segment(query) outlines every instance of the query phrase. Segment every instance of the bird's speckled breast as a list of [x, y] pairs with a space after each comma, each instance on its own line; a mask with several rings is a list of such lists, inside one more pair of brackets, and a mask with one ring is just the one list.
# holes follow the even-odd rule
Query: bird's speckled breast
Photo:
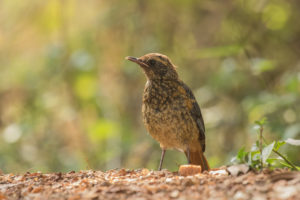
[[144, 92], [143, 101], [142, 114], [143, 112], [143, 120], [147, 129], [150, 134], [155, 140], [159, 141], [161, 147], [165, 149], [173, 148], [181, 150], [185, 150], [189, 144], [196, 142], [199, 136], [197, 127], [188, 109], [188, 105], [186, 103], [186, 96], [185, 91], [183, 91], [179, 81], [172, 80], [168, 81], [147, 81]]

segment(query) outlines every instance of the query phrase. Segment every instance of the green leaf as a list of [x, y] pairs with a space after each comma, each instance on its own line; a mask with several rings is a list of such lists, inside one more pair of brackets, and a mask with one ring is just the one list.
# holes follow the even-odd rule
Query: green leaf
[[258, 151], [253, 151], [252, 153], [251, 151], [251, 156], [253, 161], [257, 161], [260, 160], [260, 152]]
[[248, 152], [245, 151], [245, 147], [244, 147], [240, 149], [235, 157], [234, 156], [231, 160], [232, 163], [245, 163], [246, 161], [246, 157], [248, 153]]
[[244, 160], [244, 158], [247, 153], [245, 150], [245, 147], [244, 147], [240, 149], [237, 155], [237, 158], [240, 160]]
[[[292, 166], [287, 163], [282, 161], [282, 162], [279, 163], [282, 164], [282, 165], [292, 169], [294, 169]], [[296, 170], [300, 170], [300, 167], [298, 166], [294, 166], [298, 169]]]
[[260, 120], [255, 121], [255, 124], [259, 125], [261, 127], [267, 123], [267, 118], [265, 117]]
[[251, 152], [257, 151], [260, 149], [258, 148], [259, 144], [257, 140], [256, 143], [253, 144], [251, 148]]
[[291, 138], [287, 138], [289, 139], [285, 140], [285, 142], [291, 145], [298, 146], [300, 146], [300, 140], [296, 140]]
[[269, 157], [272, 152], [273, 148], [275, 144], [275, 141], [273, 142], [264, 148], [262, 152], [262, 158], [264, 164]]
[[252, 166], [252, 158], [251, 153], [248, 153], [247, 156], [248, 157], [247, 164], [250, 166]]
[[266, 160], [266, 164], [267, 162], [270, 166], [271, 165], [278, 161], [279, 159], [281, 162], [281, 159], [275, 158], [269, 158]]
[[284, 141], [276, 141], [275, 145], [274, 146], [274, 150], [277, 151], [278, 151], [280, 147], [284, 145], [286, 142]]

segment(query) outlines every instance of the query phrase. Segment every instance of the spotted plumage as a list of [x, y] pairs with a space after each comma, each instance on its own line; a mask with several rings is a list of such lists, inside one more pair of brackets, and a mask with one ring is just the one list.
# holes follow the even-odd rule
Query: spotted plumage
[[186, 153], [189, 163], [201, 165], [204, 171], [210, 169], [204, 155], [205, 147], [205, 128], [201, 112], [198, 104], [192, 92], [186, 84], [178, 78], [178, 75], [175, 67], [167, 56], [156, 53], [150, 53], [139, 58], [127, 57], [128, 60], [135, 62], [141, 66], [147, 78], [147, 82], [144, 90], [142, 110], [144, 123], [148, 131], [153, 138], [159, 142], [162, 149], [162, 155], [159, 169], [160, 169], [163, 161], [165, 150], [173, 148]]

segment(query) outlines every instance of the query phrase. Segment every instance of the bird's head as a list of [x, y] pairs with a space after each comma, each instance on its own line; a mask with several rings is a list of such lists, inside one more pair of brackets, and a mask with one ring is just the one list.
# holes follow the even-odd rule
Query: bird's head
[[130, 56], [126, 57], [126, 59], [136, 63], [143, 69], [146, 75], [149, 80], [164, 80], [177, 79], [178, 77], [175, 67], [167, 56], [157, 53], [150, 53], [145, 55], [138, 58], [132, 57]]

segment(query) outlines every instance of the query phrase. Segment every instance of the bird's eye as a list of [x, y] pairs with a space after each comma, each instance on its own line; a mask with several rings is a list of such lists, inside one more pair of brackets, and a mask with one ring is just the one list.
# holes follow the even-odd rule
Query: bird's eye
[[151, 59], [148, 61], [150, 65], [155, 65], [156, 61], [153, 59]]

